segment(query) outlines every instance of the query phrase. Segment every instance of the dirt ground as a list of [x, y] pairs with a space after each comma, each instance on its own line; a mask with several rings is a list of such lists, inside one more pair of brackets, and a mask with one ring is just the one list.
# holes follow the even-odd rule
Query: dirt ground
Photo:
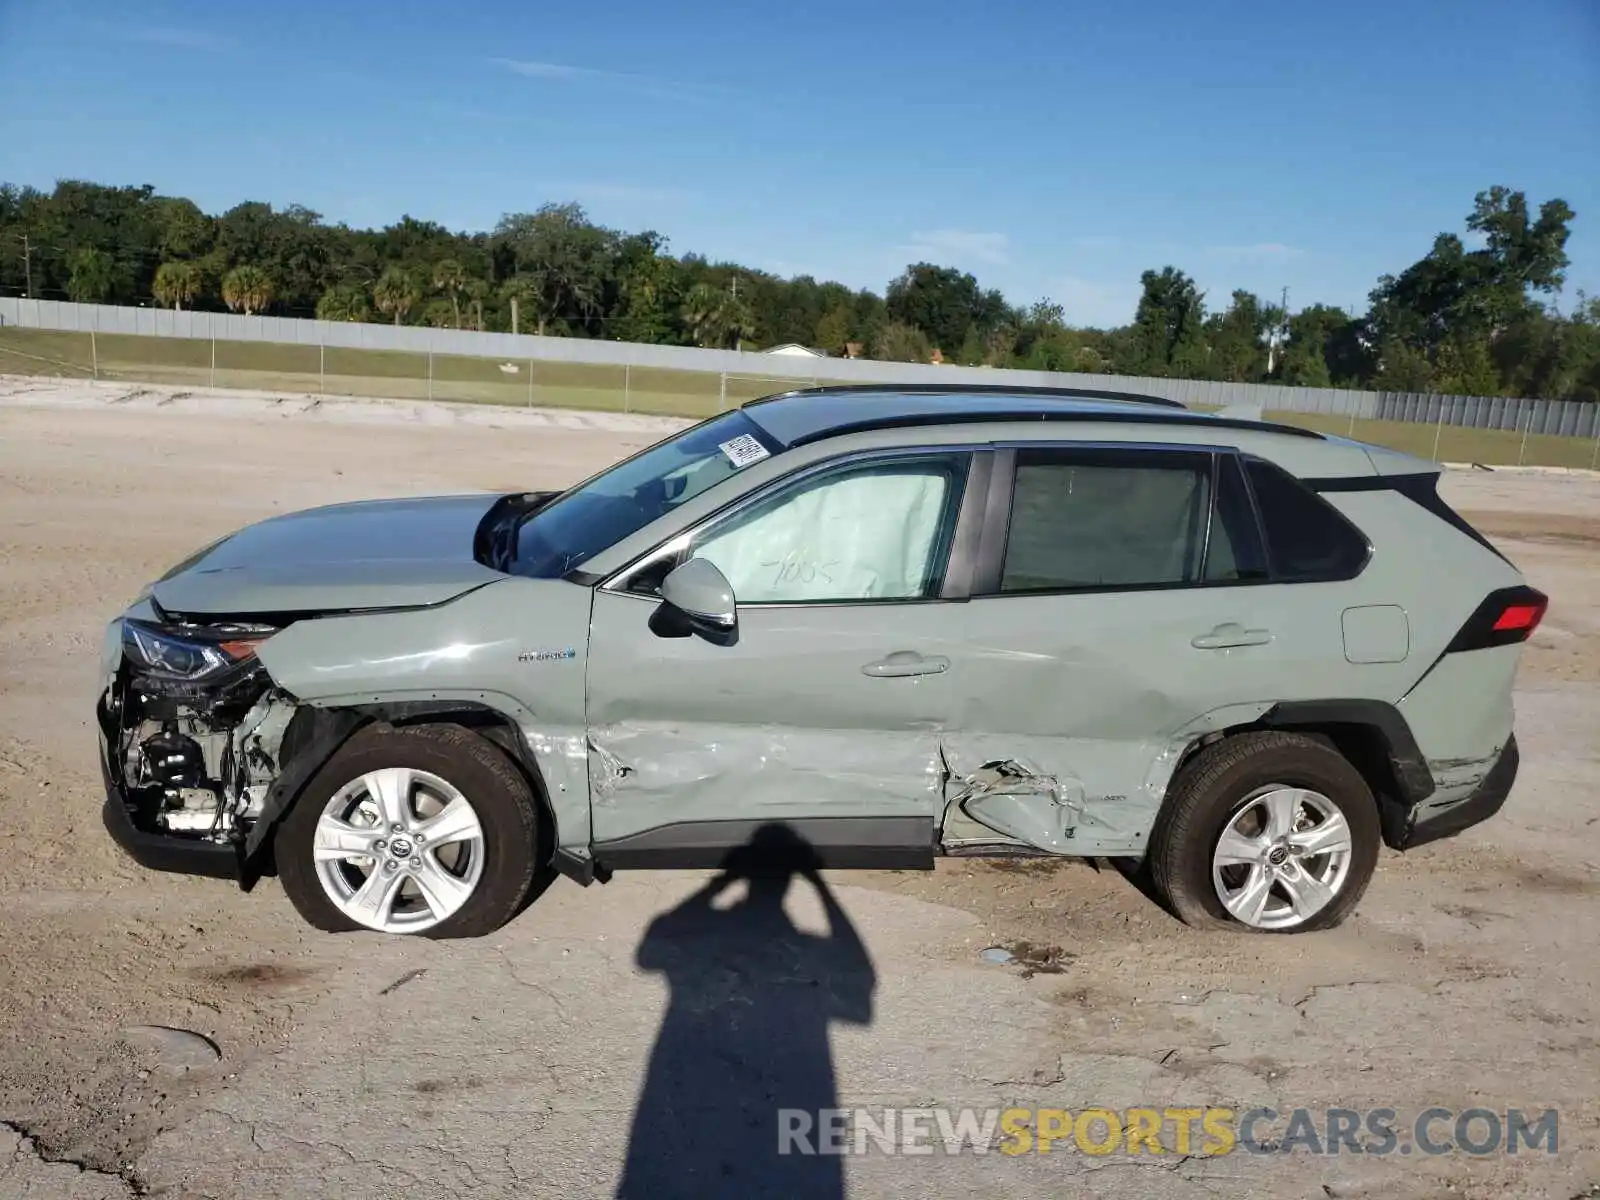
[[[670, 427], [652, 419], [190, 394], [0, 379], [0, 1196], [610, 1195], [667, 992], [632, 957], [647, 923], [701, 882], [693, 872], [634, 875], [586, 890], [562, 880], [499, 936], [456, 945], [318, 934], [301, 925], [272, 879], [246, 895], [231, 884], [147, 873], [124, 860], [101, 829], [91, 716], [100, 631], [144, 583], [197, 546], [250, 520], [312, 504], [375, 496], [548, 487], [580, 478]], [[830, 881], [874, 960], [873, 1017], [831, 1034], [842, 1106], [1215, 1105], [1398, 1110], [1403, 1122], [1430, 1107], [1561, 1110], [1557, 1153], [1364, 1157], [1285, 1154], [1099, 1160], [1075, 1151], [1013, 1159], [859, 1156], [844, 1165], [851, 1196], [1538, 1196], [1600, 1196], [1600, 959], [1600, 477], [1475, 471], [1449, 473], [1444, 492], [1554, 600], [1527, 654], [1516, 697], [1524, 771], [1503, 814], [1457, 839], [1383, 859], [1360, 912], [1338, 931], [1288, 938], [1196, 934], [1180, 926], [1114, 871], [1083, 863], [943, 863], [936, 872], [835, 874]], [[124, 1028], [151, 1025], [198, 1031], [220, 1049], [220, 1061], [184, 1069]], [[981, 962], [983, 947], [1049, 947], [1039, 973]], [[799, 923], [820, 921], [801, 896]]]

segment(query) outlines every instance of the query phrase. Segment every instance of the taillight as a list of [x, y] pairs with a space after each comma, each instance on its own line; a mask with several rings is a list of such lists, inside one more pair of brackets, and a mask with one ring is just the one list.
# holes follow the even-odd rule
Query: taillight
[[1543, 593], [1527, 585], [1497, 590], [1486, 597], [1447, 647], [1446, 653], [1484, 649], [1526, 641], [1538, 627], [1548, 607], [1548, 597]]
[[1544, 613], [1544, 606], [1532, 604], [1516, 604], [1506, 606], [1491, 628], [1496, 632], [1508, 632], [1521, 631], [1529, 635], [1536, 629]]

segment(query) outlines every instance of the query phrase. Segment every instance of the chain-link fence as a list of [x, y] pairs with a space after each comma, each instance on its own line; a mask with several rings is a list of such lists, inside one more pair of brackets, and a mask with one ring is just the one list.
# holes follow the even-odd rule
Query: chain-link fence
[[582, 363], [290, 343], [252, 342], [27, 329], [0, 325], [0, 373], [216, 388], [283, 391], [308, 394], [571, 408], [701, 417], [779, 391], [827, 381], [816, 376], [786, 377], [683, 370], [626, 364]]
[[1239, 404], [1261, 406], [1271, 418], [1441, 461], [1600, 468], [1600, 405], [1493, 397], [1460, 397], [872, 362], [821, 357], [795, 357], [530, 336], [127, 309], [0, 298], [0, 373], [350, 396], [571, 408], [700, 417], [779, 391], [825, 383], [953, 383], [1100, 388], [1162, 396], [1205, 410]]

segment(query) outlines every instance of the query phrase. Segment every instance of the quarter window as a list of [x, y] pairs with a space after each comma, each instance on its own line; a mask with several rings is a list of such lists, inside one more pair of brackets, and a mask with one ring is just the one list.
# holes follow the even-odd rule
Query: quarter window
[[1273, 578], [1285, 582], [1349, 579], [1359, 573], [1369, 554], [1367, 539], [1342, 514], [1284, 470], [1261, 459], [1248, 460], [1246, 468], [1261, 517]]
[[939, 455], [855, 465], [812, 477], [752, 505], [706, 531], [690, 547], [689, 556], [709, 559], [728, 578], [739, 604], [813, 603], [913, 600], [937, 596], [965, 474], [965, 455]]

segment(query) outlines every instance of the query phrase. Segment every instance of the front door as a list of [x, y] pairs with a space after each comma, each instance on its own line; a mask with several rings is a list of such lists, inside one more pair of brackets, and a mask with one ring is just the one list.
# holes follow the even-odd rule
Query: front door
[[[768, 822], [782, 822], [814, 845], [825, 863], [840, 866], [929, 866], [943, 797], [941, 740], [952, 706], [951, 666], [957, 658], [961, 604], [940, 598], [969, 467], [967, 453], [942, 451], [867, 456], [816, 469], [763, 491], [695, 531], [673, 559], [596, 590], [588, 674], [588, 727], [596, 861], [606, 865], [714, 865]], [[709, 638], [661, 620], [655, 588], [665, 570], [691, 556], [711, 560], [734, 586], [739, 624], [731, 638]]]

